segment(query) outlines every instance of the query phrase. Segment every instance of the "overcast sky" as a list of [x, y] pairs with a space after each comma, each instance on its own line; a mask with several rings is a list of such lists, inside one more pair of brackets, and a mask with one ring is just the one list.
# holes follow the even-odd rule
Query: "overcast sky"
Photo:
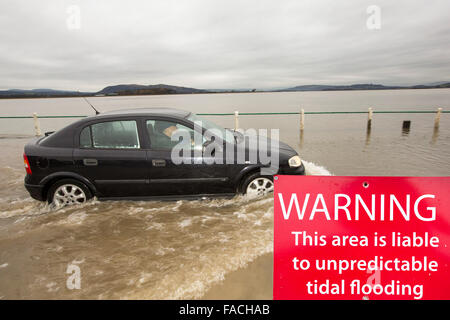
[[[267, 1], [165, 0], [161, 1], [137, 0], [56, 0], [52, 1], [32, 0], [0, 0], [0, 89], [15, 88], [48, 88], [96, 91], [108, 85], [125, 83], [154, 84], [162, 83], [202, 88], [274, 88], [310, 84], [331, 84], [376, 83], [403, 85], [450, 80], [450, 0], [387, 0], [383, 1], [347, 0], [289, 0]], [[369, 5], [377, 5], [381, 10], [381, 29], [368, 29], [366, 21], [371, 15], [366, 12]], [[81, 11], [78, 25], [77, 8]]]

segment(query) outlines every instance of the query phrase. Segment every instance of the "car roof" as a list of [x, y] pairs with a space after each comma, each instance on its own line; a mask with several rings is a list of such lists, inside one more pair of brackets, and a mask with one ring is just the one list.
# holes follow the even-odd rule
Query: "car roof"
[[183, 110], [172, 108], [137, 108], [133, 109], [123, 109], [110, 111], [98, 114], [96, 117], [107, 116], [113, 116], [117, 115], [132, 116], [139, 115], [137, 116], [145, 115], [143, 116], [150, 115], [165, 115], [184, 118], [188, 116], [191, 112]]
[[191, 112], [172, 108], [138, 108], [134, 109], [127, 109], [115, 110], [102, 113], [84, 118], [67, 126], [43, 139], [41, 145], [55, 147], [73, 147], [73, 138], [74, 130], [91, 122], [96, 120], [105, 121], [117, 119], [121, 117], [158, 116], [166, 116], [180, 119], [185, 118], [191, 114]]

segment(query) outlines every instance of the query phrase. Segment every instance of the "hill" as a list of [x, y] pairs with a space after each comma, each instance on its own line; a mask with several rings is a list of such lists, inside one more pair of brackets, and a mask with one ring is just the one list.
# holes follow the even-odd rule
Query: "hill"
[[185, 87], [168, 85], [164, 84], [150, 85], [126, 84], [120, 84], [122, 85], [107, 86], [95, 94], [100, 95], [140, 95], [163, 94], [182, 94], [201, 93], [208, 92], [207, 90]]
[[379, 84], [363, 84], [341, 85], [304, 85], [283, 89], [276, 91], [331, 91], [354, 90], [382, 90], [405, 89], [420, 89], [443, 88], [450, 88], [450, 82], [443, 82], [433, 85], [425, 85], [403, 86], [387, 86]]
[[68, 97], [85, 96], [89, 96], [94, 94], [89, 92], [69, 91], [62, 90], [44, 89], [33, 89], [29, 90], [15, 89], [6, 90], [0, 91], [0, 98], [35, 98], [58, 97]]

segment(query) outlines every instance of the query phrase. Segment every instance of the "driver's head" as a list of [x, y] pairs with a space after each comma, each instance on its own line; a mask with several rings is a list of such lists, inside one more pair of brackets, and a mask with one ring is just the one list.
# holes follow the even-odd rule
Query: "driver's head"
[[177, 128], [174, 124], [175, 123], [164, 121], [157, 121], [155, 125], [155, 129], [158, 133], [165, 134], [165, 135], [170, 137], [172, 134]]

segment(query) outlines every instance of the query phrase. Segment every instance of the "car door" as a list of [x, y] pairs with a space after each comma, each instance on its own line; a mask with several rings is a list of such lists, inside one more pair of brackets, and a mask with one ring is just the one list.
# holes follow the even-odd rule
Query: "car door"
[[142, 140], [139, 128], [139, 119], [127, 118], [129, 119], [104, 120], [89, 124], [80, 130], [79, 139], [79, 147], [74, 149], [73, 157], [78, 173], [90, 180], [95, 186], [100, 197], [107, 197], [126, 198], [144, 196], [148, 195], [148, 177], [149, 171], [146, 152], [142, 147]]
[[[234, 193], [228, 174], [229, 170], [226, 164], [206, 164], [202, 154], [202, 141], [195, 143], [194, 138], [194, 127], [192, 123], [178, 119], [150, 118], [146, 118], [145, 123], [146, 131], [150, 144], [147, 155], [150, 165], [149, 185], [151, 194], [157, 196], [192, 195], [202, 195], [226, 193]], [[173, 158], [172, 151], [183, 142], [178, 138], [172, 139], [180, 132], [191, 138], [190, 149], [188, 154], [184, 154], [184, 161], [180, 163]], [[200, 139], [203, 133], [200, 132]]]

